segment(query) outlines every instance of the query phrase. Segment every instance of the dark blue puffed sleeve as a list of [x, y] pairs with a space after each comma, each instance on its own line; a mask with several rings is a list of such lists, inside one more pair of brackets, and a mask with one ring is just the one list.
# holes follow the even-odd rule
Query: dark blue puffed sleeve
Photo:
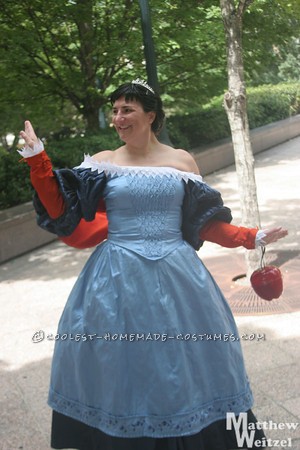
[[64, 199], [66, 208], [64, 214], [56, 219], [52, 219], [47, 212], [40, 200], [37, 193], [35, 193], [33, 204], [37, 213], [37, 223], [42, 228], [61, 237], [70, 235], [75, 229], [82, 218], [88, 221], [92, 221], [95, 217], [96, 212], [106, 184], [106, 177], [104, 172], [92, 171], [89, 169], [78, 169], [60, 169], [54, 171], [59, 187]]
[[229, 223], [231, 222], [232, 218], [230, 209], [224, 206], [220, 193], [203, 182], [197, 181], [189, 180], [185, 185], [185, 194], [182, 207], [183, 216], [182, 225], [182, 233], [185, 240], [197, 250], [203, 245], [203, 242], [199, 236], [200, 231], [209, 220], [213, 219]]

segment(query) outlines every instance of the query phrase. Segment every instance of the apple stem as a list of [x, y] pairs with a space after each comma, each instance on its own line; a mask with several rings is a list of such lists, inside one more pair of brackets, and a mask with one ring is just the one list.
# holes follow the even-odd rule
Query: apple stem
[[260, 266], [261, 270], [264, 266], [265, 267], [264, 255], [265, 255], [266, 248], [264, 246], [262, 247], [261, 248], [261, 252], [262, 254], [261, 255]]

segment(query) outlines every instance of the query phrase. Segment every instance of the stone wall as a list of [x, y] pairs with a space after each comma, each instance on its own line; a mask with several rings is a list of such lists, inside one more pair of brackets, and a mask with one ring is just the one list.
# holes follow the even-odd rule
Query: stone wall
[[44, 245], [51, 242], [56, 239], [56, 236], [41, 229], [36, 223], [36, 215], [31, 202], [1, 211], [0, 212], [0, 263], [20, 255], [40, 246]]

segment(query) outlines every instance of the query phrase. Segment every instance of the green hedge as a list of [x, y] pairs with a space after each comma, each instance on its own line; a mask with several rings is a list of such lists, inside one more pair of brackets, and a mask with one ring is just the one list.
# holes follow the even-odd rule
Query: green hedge
[[[180, 115], [175, 115], [168, 118], [167, 126], [171, 140], [175, 147], [191, 150], [230, 136], [230, 130], [225, 110], [223, 106], [223, 95], [215, 98], [209, 103], [197, 111]], [[254, 88], [249, 88], [247, 91], [248, 111], [249, 125], [251, 129], [259, 127], [288, 117], [300, 113], [300, 83], [285, 83], [276, 85], [267, 85]]]
[[26, 163], [20, 162], [21, 156], [16, 151], [8, 153], [1, 150], [0, 155], [0, 205], [0, 209], [4, 209], [27, 202], [32, 198], [33, 190], [30, 183], [29, 174], [29, 169]]
[[[209, 104], [204, 106], [199, 111], [168, 117], [167, 126], [170, 137], [175, 147], [191, 150], [230, 136], [230, 131], [225, 111], [222, 105], [223, 95], [213, 99]], [[250, 128], [256, 128], [300, 113], [300, 83], [269, 85], [255, 88], [249, 88], [247, 92], [248, 104], [248, 111]], [[81, 163], [84, 154], [93, 154], [105, 149], [113, 149], [120, 146], [120, 141], [114, 130], [107, 129], [96, 135], [89, 136], [68, 138], [61, 140], [48, 140], [47, 145], [47, 150], [52, 160], [54, 167], [73, 167]], [[8, 208], [31, 200], [33, 192], [29, 179], [29, 167], [24, 163], [19, 163], [20, 157], [16, 151], [6, 152], [0, 146], [0, 209]]]

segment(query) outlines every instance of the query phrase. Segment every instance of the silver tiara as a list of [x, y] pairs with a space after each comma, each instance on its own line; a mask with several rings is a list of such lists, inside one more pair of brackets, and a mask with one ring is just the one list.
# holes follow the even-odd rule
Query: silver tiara
[[142, 86], [150, 91], [154, 94], [155, 94], [154, 90], [147, 84], [148, 83], [144, 81], [138, 78], [134, 80], [130, 83], [135, 84], [137, 84]]

